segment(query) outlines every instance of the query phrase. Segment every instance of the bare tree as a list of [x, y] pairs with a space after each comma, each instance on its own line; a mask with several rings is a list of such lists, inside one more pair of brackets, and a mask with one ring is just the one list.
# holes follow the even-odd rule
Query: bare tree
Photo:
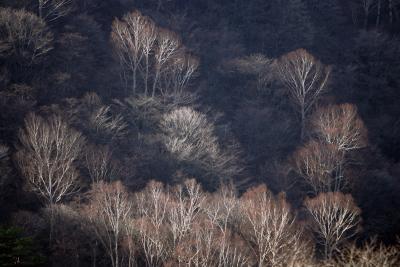
[[22, 146], [18, 150], [18, 162], [22, 172], [26, 179], [30, 189], [41, 197], [49, 206], [57, 203], [67, 196], [75, 192], [77, 186], [78, 172], [74, 164], [75, 161], [78, 157], [84, 141], [81, 134], [72, 129], [59, 117], [51, 117], [48, 121], [34, 114], [29, 114], [25, 120], [25, 126], [20, 132], [19, 138]]
[[167, 266], [214, 266], [223, 267], [253, 266], [248, 256], [250, 252], [244, 241], [236, 236], [237, 238], [231, 238], [231, 235], [229, 231], [224, 233], [220, 232], [214, 223], [204, 216], [199, 216], [192, 226], [190, 233], [176, 245], [173, 256], [175, 261]]
[[17, 63], [31, 65], [37, 62], [52, 49], [53, 36], [46, 25], [44, 21], [35, 15], [24, 10], [15, 10], [8, 8], [0, 8], [0, 56], [6, 56], [10, 54], [14, 56], [17, 62]]
[[306, 117], [313, 107], [321, 95], [326, 89], [328, 80], [330, 73], [330, 68], [321, 63], [304, 49], [299, 49], [282, 56], [277, 63], [277, 70], [279, 77], [288, 90], [289, 95], [299, 114], [301, 119], [301, 138], [304, 139]]
[[171, 266], [176, 266], [174, 265], [183, 266], [212, 266], [213, 261], [215, 253], [214, 248], [214, 243], [216, 238], [214, 230], [212, 227], [212, 224], [204, 217], [202, 216], [197, 218], [193, 223], [191, 227], [191, 231], [181, 240], [175, 245], [173, 253], [173, 257], [176, 263], [173, 265], [171, 262]]
[[[25, 120], [25, 127], [20, 132], [19, 137], [21, 144], [17, 154], [17, 162], [26, 180], [28, 187], [42, 199], [43, 199], [52, 212], [54, 205], [75, 192], [78, 186], [78, 171], [75, 166], [74, 162], [78, 157], [84, 141], [80, 134], [72, 129], [59, 117], [51, 117], [48, 121], [34, 114], [29, 114]], [[52, 242], [53, 224], [53, 217], [50, 215], [50, 243]]]
[[386, 246], [383, 244], [377, 242], [376, 238], [364, 243], [361, 247], [354, 243], [349, 245], [344, 248], [335, 260], [334, 264], [337, 266], [356, 267], [361, 266], [366, 267], [383, 266], [394, 267], [400, 265], [400, 254], [399, 247], [394, 245], [392, 246]]
[[270, 81], [272, 81], [273, 73], [272, 68], [273, 64], [273, 60], [270, 59], [261, 54], [252, 54], [252, 55], [241, 58], [234, 59], [227, 62], [223, 66], [226, 71], [231, 72], [237, 72], [242, 74], [251, 75], [255, 75], [257, 83], [257, 88], [259, 91], [263, 90]]
[[121, 21], [117, 19], [113, 22], [112, 26], [111, 39], [116, 53], [119, 59], [123, 72], [122, 74], [127, 86], [127, 74], [124, 72], [126, 67], [132, 76], [132, 90], [134, 94], [136, 92], [137, 78], [138, 71], [143, 55], [142, 42], [143, 34], [145, 31], [145, 19], [139, 11], [135, 11], [126, 15], [125, 15]]
[[172, 153], [178, 160], [192, 162], [211, 174], [227, 180], [232, 177], [240, 173], [241, 169], [238, 163], [237, 153], [233, 151], [229, 153], [222, 150], [218, 142], [218, 138], [214, 133], [214, 125], [208, 121], [207, 116], [188, 107], [183, 107], [174, 110], [169, 113], [165, 114], [161, 121], [160, 126], [164, 133], [163, 137], [163, 141], [168, 151]]
[[39, 17], [48, 22], [53, 22], [59, 19], [68, 15], [72, 10], [73, 9], [72, 5], [73, 1], [71, 0], [38, 0], [38, 11]]
[[323, 142], [333, 145], [340, 151], [345, 152], [365, 147], [367, 144], [367, 131], [361, 118], [358, 116], [357, 109], [353, 104], [342, 104], [340, 105], [331, 105], [317, 109], [314, 113], [311, 120], [312, 128], [313, 133]]
[[204, 210], [211, 222], [217, 226], [223, 232], [227, 231], [229, 227], [235, 224], [233, 221], [235, 216], [239, 211], [239, 202], [237, 198], [237, 193], [235, 188], [233, 184], [222, 184], [218, 190], [207, 200], [207, 205], [205, 205]]
[[237, 192], [232, 184], [226, 184], [228, 185], [223, 185], [211, 196], [207, 200], [203, 210], [212, 226], [208, 228], [213, 230], [213, 239], [216, 240], [211, 249], [215, 251], [213, 257], [214, 257], [213, 262], [215, 266], [223, 267], [234, 266], [253, 266], [254, 264], [253, 256], [251, 250], [243, 239], [238, 234], [233, 231], [239, 223], [242, 218], [240, 207], [240, 202], [237, 197]]
[[264, 184], [255, 188], [248, 190], [241, 198], [240, 209], [243, 219], [240, 226], [240, 230], [248, 242], [253, 245], [256, 253], [258, 266], [284, 266], [292, 260], [296, 261], [296, 257], [300, 255], [304, 252], [305, 244], [302, 243], [301, 238], [302, 230], [295, 225], [295, 219], [291, 212], [289, 205], [282, 196], [276, 198], [268, 190]]
[[316, 198], [306, 199], [304, 205], [310, 214], [313, 223], [312, 226], [317, 242], [324, 247], [323, 254], [326, 259], [331, 259], [335, 252], [339, 251], [341, 244], [353, 236], [358, 232], [359, 228], [361, 210], [356, 205], [351, 195], [345, 195], [338, 192], [321, 193]]
[[86, 149], [85, 158], [85, 164], [93, 184], [102, 181], [111, 181], [115, 179], [118, 174], [118, 170], [116, 164], [112, 160], [112, 153], [108, 147], [97, 147], [93, 146]]
[[158, 28], [151, 19], [142, 15], [139, 11], [135, 11], [124, 16], [122, 20], [115, 20], [112, 27], [111, 39], [121, 67], [121, 77], [127, 87], [128, 82], [132, 80], [132, 88], [134, 95], [141, 76], [144, 88], [144, 95], [147, 96], [155, 97], [157, 93], [168, 97], [172, 96], [181, 97], [188, 84], [189, 80], [193, 77], [198, 67], [198, 60], [188, 54], [182, 46], [179, 38], [174, 32], [164, 29]]
[[112, 140], [122, 137], [126, 132], [127, 125], [124, 121], [123, 117], [119, 114], [115, 115], [111, 114], [110, 110], [110, 106], [102, 106], [92, 111], [89, 117], [89, 124], [93, 130], [108, 138]]
[[207, 118], [205, 115], [194, 110], [189, 107], [184, 107], [175, 110], [164, 116], [161, 125], [166, 134], [166, 138], [165, 143], [169, 151], [175, 154], [181, 160], [187, 160], [191, 159], [196, 160], [201, 160], [208, 154], [214, 154], [218, 152], [217, 143], [217, 138], [214, 134], [214, 126], [208, 122]]
[[[185, 90], [188, 85], [189, 81], [193, 78], [199, 65], [199, 61], [194, 57], [181, 51], [180, 55], [175, 56], [171, 61], [169, 68], [166, 75], [164, 77], [165, 82], [163, 86], [160, 90], [161, 94], [167, 96], [171, 95], [173, 97], [178, 98], [184, 94]], [[179, 99], [174, 100], [179, 102]]]
[[349, 151], [361, 148], [367, 145], [367, 135], [366, 130], [362, 121], [358, 115], [356, 107], [349, 104], [341, 104], [318, 108], [311, 117], [311, 133], [318, 139], [309, 142], [302, 147], [296, 150], [292, 158], [292, 165], [297, 173], [303, 177], [312, 188], [315, 195], [321, 192], [340, 191], [347, 186], [348, 181], [344, 175], [344, 169], [349, 159], [347, 155]]
[[197, 217], [205, 200], [201, 187], [194, 179], [190, 180], [186, 180], [183, 185], [178, 185], [174, 188], [173, 193], [174, 193], [170, 203], [169, 212], [168, 214], [169, 216], [170, 225], [174, 243], [175, 244], [182, 240], [185, 236], [191, 229], [193, 224]]
[[157, 44], [155, 52], [155, 67], [154, 65], [155, 70], [153, 82], [152, 96], [155, 97], [156, 89], [159, 88], [160, 82], [162, 75], [166, 74], [169, 66], [168, 65], [169, 61], [173, 59], [181, 48], [181, 41], [175, 33], [171, 31], [164, 29], [159, 29], [157, 37]]
[[87, 207], [85, 207], [85, 213], [89, 218], [92, 224], [91, 225], [98, 238], [109, 256], [112, 266], [115, 267], [121, 266], [121, 243], [125, 234], [126, 226], [129, 222], [132, 210], [132, 201], [130, 196], [120, 181], [108, 184], [101, 182], [94, 184], [90, 194], [90, 201]]
[[131, 218], [124, 223], [125, 237], [124, 235], [123, 246], [122, 246], [125, 256], [126, 254], [125, 259], [127, 258], [126, 262], [125, 260], [123, 267], [124, 266], [132, 267], [137, 266], [137, 261], [136, 257], [137, 253], [139, 250], [139, 246], [137, 240], [137, 226], [136, 222], [134, 218]]
[[160, 266], [166, 259], [170, 250], [169, 244], [167, 240], [169, 230], [166, 226], [168, 218], [167, 209], [169, 204], [170, 198], [169, 194], [165, 191], [162, 183], [151, 181], [143, 191], [136, 194], [137, 208], [137, 217], [138, 217], [136, 225], [139, 232], [139, 243], [143, 252], [147, 266]]
[[150, 56], [154, 53], [155, 43], [155, 42], [157, 38], [157, 30], [158, 30], [155, 25], [154, 22], [147, 18], [146, 17], [145, 27], [144, 25], [143, 33], [143, 37], [141, 38], [141, 42], [144, 58], [144, 70], [141, 72], [144, 72], [144, 78], [143, 76], [145, 89], [144, 93], [146, 97], [148, 95], [149, 85], [150, 73], [149, 73], [151, 70], [152, 64]]
[[316, 195], [321, 192], [338, 191], [342, 190], [347, 184], [347, 182], [343, 174], [344, 154], [333, 145], [321, 143], [315, 141], [311, 141], [300, 148], [296, 150], [292, 157], [291, 164], [297, 174], [299, 174], [311, 187], [314, 195]]

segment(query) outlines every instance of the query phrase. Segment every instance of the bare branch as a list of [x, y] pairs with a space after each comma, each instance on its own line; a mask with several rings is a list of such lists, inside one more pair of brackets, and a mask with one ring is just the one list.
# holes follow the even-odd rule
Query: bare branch
[[102, 181], [111, 181], [115, 180], [118, 174], [118, 170], [116, 165], [112, 160], [112, 153], [108, 147], [91, 147], [87, 149], [85, 157], [85, 164], [89, 173], [92, 183], [96, 183]]
[[240, 229], [247, 241], [253, 244], [257, 258], [258, 266], [289, 266], [295, 262], [299, 262], [308, 246], [301, 240], [302, 230], [295, 225], [295, 219], [291, 212], [289, 205], [283, 197], [276, 198], [268, 190], [264, 184], [255, 188], [249, 189], [241, 198], [240, 208], [243, 219], [241, 222]]
[[38, 0], [38, 11], [39, 17], [46, 21], [50, 23], [68, 15], [73, 9], [73, 1], [71, 0]]
[[123, 117], [120, 115], [114, 115], [110, 114], [110, 106], [102, 106], [97, 109], [90, 115], [89, 122], [92, 128], [97, 132], [104, 134], [112, 140], [122, 137], [126, 132], [127, 125], [124, 121]]
[[24, 10], [15, 10], [8, 8], [0, 8], [0, 56], [6, 56], [10, 54], [14, 56], [18, 63], [31, 65], [39, 62], [41, 58], [49, 52], [52, 48], [52, 44], [53, 36], [47, 27], [45, 22], [35, 15]]
[[31, 190], [38, 194], [42, 198], [50, 205], [60, 202], [65, 197], [75, 192], [77, 188], [78, 172], [74, 165], [75, 160], [77, 159], [84, 141], [80, 134], [72, 129], [59, 117], [51, 117], [48, 121], [34, 114], [29, 114], [25, 120], [25, 127], [20, 132], [19, 138], [22, 145], [18, 152], [18, 162], [24, 176]]
[[121, 243], [126, 230], [132, 210], [132, 202], [129, 194], [124, 187], [121, 182], [115, 182], [111, 184], [107, 184], [100, 182], [93, 185], [93, 189], [90, 193], [90, 201], [88, 205], [85, 209], [85, 215], [87, 215], [91, 222], [91, 226], [105, 249], [111, 261], [113, 267], [117, 267], [121, 266]]
[[367, 144], [367, 131], [361, 118], [358, 116], [357, 109], [354, 105], [348, 104], [342, 104], [340, 105], [332, 105], [316, 110], [311, 119], [313, 133], [322, 141], [335, 146], [339, 150], [345, 152], [365, 147]]
[[338, 191], [342, 190], [347, 185], [347, 181], [344, 179], [343, 174], [344, 154], [334, 146], [329, 144], [322, 144], [315, 141], [311, 141], [297, 150], [292, 157], [292, 165], [294, 169], [311, 187], [315, 195], [321, 192]]
[[234, 151], [226, 152], [222, 150], [218, 142], [218, 138], [214, 133], [214, 125], [210, 123], [205, 115], [194, 110], [188, 107], [185, 107], [176, 109], [169, 113], [165, 114], [160, 124], [161, 128], [164, 132], [163, 140], [167, 150], [177, 157], [177, 159], [183, 162], [192, 162], [205, 170], [211, 175], [219, 177], [223, 180], [227, 181], [232, 177], [239, 174], [241, 171], [237, 156]]
[[332, 258], [333, 254], [339, 250], [342, 243], [355, 235], [359, 231], [358, 226], [361, 219], [360, 217], [361, 211], [354, 202], [352, 197], [338, 192], [332, 193], [320, 193], [317, 197], [310, 199], [306, 199], [304, 204], [311, 216], [313, 223], [313, 228], [317, 242], [324, 247], [324, 255], [326, 259]]
[[281, 80], [286, 87], [292, 101], [301, 117], [302, 128], [301, 137], [304, 138], [305, 122], [306, 117], [317, 101], [321, 94], [325, 92], [330, 72], [330, 67], [326, 67], [305, 50], [303, 49], [299, 49], [282, 56], [277, 63], [277, 71]]

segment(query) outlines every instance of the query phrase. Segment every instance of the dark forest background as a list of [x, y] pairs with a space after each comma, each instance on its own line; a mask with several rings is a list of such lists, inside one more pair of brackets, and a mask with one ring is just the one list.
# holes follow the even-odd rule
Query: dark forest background
[[[361, 212], [360, 231], [348, 239], [359, 244], [372, 238], [388, 246], [395, 246], [400, 230], [400, 70], [400, 1], [394, 0], [217, 0], [66, 0], [61, 9], [53, 8], [64, 1], [54, 0], [41, 5], [41, 0], [0, 0], [0, 223], [4, 224], [0, 237], [14, 234], [16, 239], [30, 237], [21, 243], [27, 246], [25, 257], [31, 266], [81, 266], [111, 266], [99, 241], [79, 240], [81, 230], [76, 222], [54, 229], [53, 241], [49, 243], [48, 208], [58, 204], [75, 212], [95, 198], [92, 183], [96, 180], [121, 181], [127, 191], [133, 194], [148, 190], [150, 180], [161, 181], [165, 188], [172, 188], [193, 177], [201, 184], [205, 194], [218, 194], [222, 184], [234, 184], [238, 196], [260, 184], [265, 184], [272, 195], [282, 193], [299, 220], [307, 225], [304, 199], [319, 196], [320, 191], [312, 189], [299, 165], [306, 152], [321, 149], [309, 145], [315, 138], [313, 119], [328, 106], [354, 111], [362, 136], [356, 148], [346, 154], [346, 164], [332, 171], [346, 181], [346, 186], [320, 192], [338, 191], [350, 195]], [[168, 36], [179, 39], [179, 54], [187, 65], [195, 68], [187, 82], [176, 69], [173, 77], [160, 78], [158, 91], [153, 95], [144, 93], [145, 81], [139, 79], [134, 90], [128, 85], [133, 81], [120, 78], [127, 73], [122, 69], [115, 30], [117, 20], [123, 24], [125, 16], [134, 11], [147, 19]], [[28, 170], [29, 161], [35, 165], [29, 141], [29, 123], [45, 127], [56, 123], [57, 119], [80, 134], [81, 141], [74, 144], [80, 148], [72, 162], [79, 192], [50, 201], [34, 190], [28, 176], [34, 176], [36, 171]], [[287, 85], [277, 69], [294, 51], [311, 57], [329, 74], [329, 78], [304, 119], [304, 129]], [[199, 120], [192, 134], [194, 150], [187, 153], [171, 145], [172, 139], [180, 140], [181, 128], [190, 127], [193, 120]], [[161, 87], [173, 86], [174, 82], [181, 85], [179, 93], [165, 93]], [[150, 265], [141, 253], [137, 251], [138, 266]], [[93, 260], [92, 242], [96, 242], [97, 259]], [[270, 263], [252, 262], [254, 266], [274, 266]], [[316, 260], [323, 254], [316, 245]], [[106, 168], [103, 174], [93, 172], [101, 167]], [[150, 73], [152, 79], [157, 75]]]

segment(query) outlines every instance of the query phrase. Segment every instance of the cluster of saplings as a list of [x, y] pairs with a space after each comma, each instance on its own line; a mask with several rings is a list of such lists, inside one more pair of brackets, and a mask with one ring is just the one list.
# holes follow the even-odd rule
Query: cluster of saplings
[[[0, 8], [0, 54], [2, 61], [0, 76], [1, 93], [22, 119], [1, 135], [15, 134], [15, 138], [0, 146], [0, 190], [11, 184], [22, 187], [27, 200], [41, 200], [40, 205], [17, 211], [10, 215], [9, 223], [23, 229], [23, 234], [12, 228], [0, 231], [0, 257], [10, 265], [95, 266], [294, 266], [396, 266], [400, 265], [399, 246], [382, 244], [373, 238], [358, 242], [363, 236], [362, 211], [351, 195], [357, 176], [352, 169], [358, 163], [359, 151], [368, 147], [367, 131], [355, 105], [346, 103], [336, 104], [324, 97], [330, 88], [332, 68], [322, 63], [305, 49], [297, 49], [272, 60], [260, 54], [225, 61], [220, 72], [250, 76], [256, 92], [264, 92], [273, 87], [282, 91], [281, 98], [288, 98], [297, 121], [281, 126], [298, 131], [300, 145], [288, 154], [276, 175], [274, 186], [283, 192], [277, 194], [269, 189], [270, 185], [260, 185], [248, 178], [246, 159], [228, 124], [221, 122], [219, 114], [201, 104], [200, 98], [205, 95], [193, 86], [200, 63], [175, 32], [159, 27], [154, 20], [138, 11], [129, 12], [120, 19], [115, 19], [110, 28], [110, 66], [100, 68], [109, 71], [112, 82], [121, 93], [88, 92], [48, 103], [33, 87], [44, 88], [59, 86], [65, 91], [74, 86], [91, 84], [87, 73], [94, 72], [96, 54], [90, 54], [86, 35], [96, 36], [101, 44], [94, 21], [83, 15], [76, 19], [89, 25], [86, 33], [74, 33], [80, 28], [69, 24], [59, 35], [53, 29], [74, 10], [70, 0], [38, 0], [37, 14], [22, 9]], [[37, 78], [55, 65], [59, 69], [45, 80]], [[33, 242], [38, 244], [46, 258], [34, 255]], [[65, 64], [54, 61], [51, 66], [43, 67], [49, 58], [66, 59]], [[78, 68], [75, 63], [89, 54], [94, 57]], [[7, 181], [14, 166], [20, 181]], [[70, 47], [69, 56], [63, 57], [63, 47]], [[296, 191], [295, 201], [285, 195]], [[33, 240], [25, 239], [24, 235], [34, 236]]]

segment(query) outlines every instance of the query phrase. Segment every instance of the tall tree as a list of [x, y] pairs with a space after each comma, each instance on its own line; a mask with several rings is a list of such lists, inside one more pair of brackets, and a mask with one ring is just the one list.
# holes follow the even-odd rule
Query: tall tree
[[356, 234], [359, 229], [358, 227], [361, 219], [360, 215], [361, 211], [355, 203], [351, 195], [345, 195], [336, 191], [335, 193], [320, 193], [317, 197], [310, 199], [306, 199], [304, 203], [311, 217], [312, 222], [312, 226], [317, 242], [323, 246], [323, 254], [326, 259], [330, 259], [335, 253], [339, 251], [341, 245], [347, 240]]
[[361, 118], [359, 117], [356, 106], [349, 104], [343, 104], [339, 105], [331, 105], [317, 109], [312, 116], [311, 121], [312, 127], [312, 131], [321, 141], [334, 146], [339, 150], [345, 152], [365, 147], [367, 144], [367, 131]]
[[122, 255], [121, 250], [121, 243], [125, 234], [126, 225], [129, 224], [129, 219], [131, 215], [133, 203], [128, 192], [121, 182], [115, 182], [111, 184], [107, 184], [101, 181], [101, 182], [93, 184], [93, 187], [90, 193], [90, 202], [85, 208], [85, 215], [87, 215], [91, 222], [91, 226], [107, 253], [113, 267], [119, 267], [122, 263], [121, 259]]
[[[144, 16], [138, 11], [134, 11], [134, 12], [127, 14], [120, 20], [116, 19], [113, 23], [112, 28], [111, 39], [120, 62], [122, 70], [122, 77], [126, 84], [126, 87], [130, 74], [132, 77], [132, 84], [131, 86], [133, 93], [136, 93], [137, 79], [139, 68], [144, 55], [143, 44], [145, 44], [144, 39], [149, 38], [153, 38], [151, 32], [146, 30], [151, 26], [145, 26], [149, 23], [154, 23]], [[130, 73], [126, 73], [127, 70]]]
[[259, 267], [267, 265], [274, 266], [280, 266], [289, 265], [301, 261], [302, 254], [307, 249], [307, 245], [301, 240], [302, 229], [297, 227], [295, 223], [295, 218], [288, 204], [282, 195], [277, 197], [273, 196], [271, 192], [267, 189], [264, 184], [255, 188], [250, 189], [244, 194], [240, 200], [240, 211], [244, 216], [240, 226], [240, 230], [246, 240], [254, 245], [257, 258], [257, 263]]
[[344, 160], [344, 154], [333, 145], [321, 143], [314, 141], [310, 141], [300, 148], [296, 150], [292, 158], [292, 165], [296, 173], [301, 176], [312, 189], [312, 193], [315, 195], [322, 192], [341, 191], [349, 182], [342, 176], [342, 168]]
[[30, 66], [40, 61], [52, 48], [53, 35], [43, 20], [35, 15], [24, 10], [15, 10], [8, 8], [0, 8], [0, 57], [7, 58], [7, 65], [17, 64], [19, 68], [25, 65]]
[[288, 93], [300, 117], [301, 127], [301, 138], [305, 138], [305, 127], [307, 116], [310, 112], [320, 97], [327, 89], [327, 85], [330, 74], [330, 67], [324, 65], [320, 62], [312, 55], [302, 48], [282, 56], [277, 63], [277, 71], [280, 79], [288, 91]]
[[47, 120], [35, 114], [29, 114], [25, 120], [25, 126], [20, 132], [19, 138], [21, 145], [18, 151], [18, 163], [29, 187], [33, 191], [49, 205], [53, 205], [59, 202], [69, 195], [75, 192], [77, 188], [78, 175], [78, 171], [75, 166], [75, 162], [78, 157], [83, 144], [84, 140], [80, 133], [72, 129], [65, 123], [61, 117], [54, 116]]
[[[175, 156], [178, 161], [181, 162], [190, 175], [195, 175], [197, 171], [202, 171], [197, 174], [212, 180], [208, 180], [209, 185], [215, 186], [221, 181], [228, 181], [233, 178], [238, 176], [242, 170], [239, 162], [238, 153], [234, 149], [230, 150], [223, 149], [219, 144], [218, 137], [215, 133], [215, 125], [208, 119], [206, 115], [187, 107], [182, 107], [174, 110], [164, 115], [160, 124], [163, 134], [162, 140], [165, 146], [170, 153]], [[239, 180], [234, 182], [240, 183]]]
[[[84, 140], [80, 133], [72, 129], [63, 121], [61, 117], [54, 116], [47, 120], [34, 114], [29, 114], [25, 120], [25, 126], [20, 132], [19, 138], [21, 145], [18, 151], [17, 158], [18, 164], [25, 178], [28, 188], [39, 196], [53, 212], [53, 206], [61, 201], [66, 197], [76, 192], [78, 185], [78, 181], [79, 173], [74, 163], [78, 158]], [[53, 217], [51, 213], [50, 220], [50, 244], [52, 240], [53, 224]]]

